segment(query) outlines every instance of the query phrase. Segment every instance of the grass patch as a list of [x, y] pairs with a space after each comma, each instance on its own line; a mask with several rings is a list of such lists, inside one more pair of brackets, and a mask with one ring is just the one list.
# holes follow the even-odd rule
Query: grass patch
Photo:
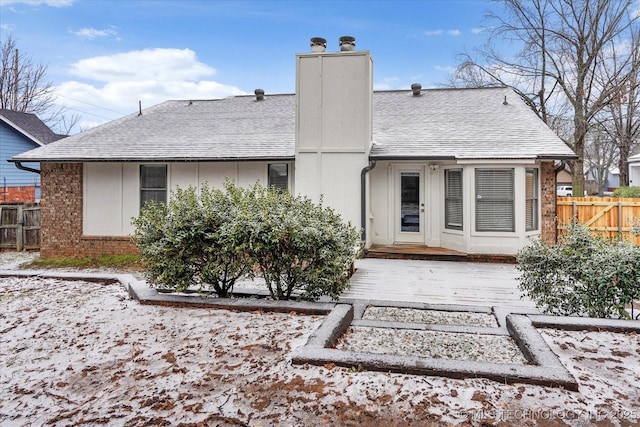
[[141, 271], [145, 269], [139, 255], [129, 254], [125, 255], [106, 255], [95, 257], [63, 257], [39, 258], [29, 263], [22, 265], [23, 268], [75, 268], [79, 269], [92, 268], [105, 268], [131, 270], [136, 270]]

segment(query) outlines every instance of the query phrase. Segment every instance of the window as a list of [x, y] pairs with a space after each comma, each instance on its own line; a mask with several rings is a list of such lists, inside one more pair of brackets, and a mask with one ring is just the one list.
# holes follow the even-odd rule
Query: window
[[450, 229], [463, 230], [463, 204], [462, 169], [445, 169], [445, 227]]
[[530, 169], [526, 169], [525, 182], [525, 188], [526, 198], [525, 203], [526, 231], [538, 230], [539, 227], [538, 212], [539, 201], [538, 196], [539, 191], [538, 190], [539, 183], [538, 178], [538, 169], [532, 168]]
[[475, 169], [475, 191], [476, 195], [475, 212], [475, 221], [476, 231], [488, 231], [511, 232], [515, 232], [514, 205], [514, 169], [510, 168], [499, 169]]
[[288, 190], [288, 164], [268, 164], [268, 185], [273, 186], [281, 190]]
[[156, 201], [166, 203], [167, 199], [167, 165], [140, 165], [141, 200], [141, 208], [147, 201]]

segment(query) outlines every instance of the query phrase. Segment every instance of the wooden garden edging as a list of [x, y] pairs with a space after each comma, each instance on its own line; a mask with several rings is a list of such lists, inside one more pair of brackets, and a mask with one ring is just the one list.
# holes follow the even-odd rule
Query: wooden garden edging
[[557, 201], [557, 225], [558, 235], [565, 233], [569, 225], [574, 219], [591, 230], [596, 231], [605, 237], [610, 238], [630, 241], [640, 246], [640, 238], [632, 233], [632, 227], [634, 222], [640, 223], [640, 199], [635, 198], [579, 197], [559, 197]]

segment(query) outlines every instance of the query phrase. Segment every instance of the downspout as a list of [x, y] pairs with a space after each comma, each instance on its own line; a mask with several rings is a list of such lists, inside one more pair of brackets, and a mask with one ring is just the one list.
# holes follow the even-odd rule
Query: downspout
[[22, 165], [23, 164], [19, 161], [14, 161], [15, 165], [18, 169], [26, 171], [35, 173], [40, 174], [41, 172], [40, 170], [32, 168]]
[[361, 222], [362, 232], [361, 237], [362, 241], [366, 243], [366, 188], [366, 174], [376, 167], [376, 160], [370, 160], [369, 165], [363, 168], [361, 172]]

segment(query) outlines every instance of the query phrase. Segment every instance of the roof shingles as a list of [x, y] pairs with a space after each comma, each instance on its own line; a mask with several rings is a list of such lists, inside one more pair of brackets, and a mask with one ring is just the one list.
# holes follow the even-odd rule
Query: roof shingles
[[[295, 95], [267, 95], [262, 102], [251, 96], [238, 96], [220, 100], [168, 101], [144, 110], [142, 115], [130, 115], [65, 139], [16, 156], [15, 161], [156, 161], [187, 160], [196, 161], [278, 159], [295, 158]], [[552, 158], [568, 158], [576, 155], [508, 88], [485, 89], [449, 89], [423, 90], [421, 96], [413, 97], [411, 91], [374, 92], [372, 158], [425, 158], [490, 159], [547, 157]]]

